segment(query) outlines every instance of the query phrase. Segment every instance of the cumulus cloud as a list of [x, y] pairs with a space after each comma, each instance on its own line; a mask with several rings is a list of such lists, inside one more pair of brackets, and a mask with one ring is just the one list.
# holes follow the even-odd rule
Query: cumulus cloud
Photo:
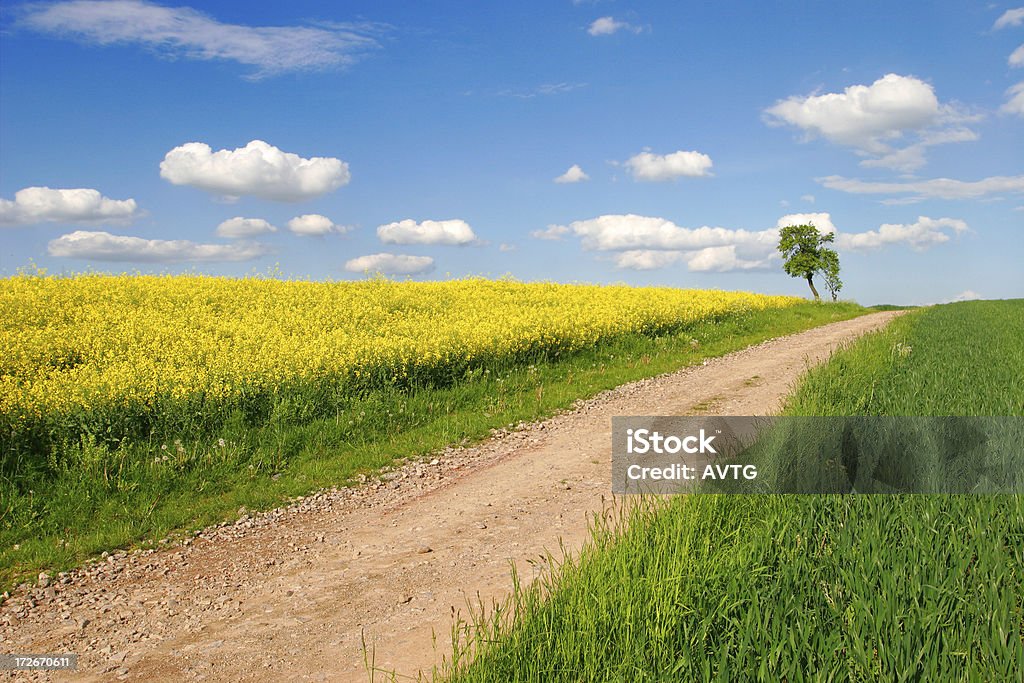
[[665, 155], [660, 155], [645, 151], [630, 158], [624, 164], [636, 180], [645, 181], [663, 181], [672, 180], [679, 177], [698, 177], [711, 175], [709, 171], [712, 166], [712, 160], [708, 155], [695, 151], [678, 151]]
[[277, 228], [264, 219], [252, 218], [235, 217], [224, 221], [217, 226], [215, 234], [221, 237], [232, 238], [245, 238], [277, 232]]
[[583, 248], [589, 250], [627, 250], [644, 249], [693, 250], [741, 243], [748, 246], [774, 248], [777, 237], [777, 230], [758, 231], [734, 230], [718, 227], [685, 228], [663, 218], [631, 214], [619, 215], [601, 215], [593, 219], [572, 222], [567, 226], [551, 226], [566, 228], [558, 234], [571, 233], [580, 238]]
[[223, 149], [215, 152], [206, 143], [192, 142], [176, 147], [168, 152], [160, 165], [160, 176], [175, 185], [189, 185], [220, 195], [231, 197], [249, 195], [279, 201], [294, 202], [318, 196], [336, 190], [350, 181], [349, 165], [338, 158], [324, 157], [302, 158], [296, 154], [285, 152], [261, 140], [253, 140], [244, 147], [231, 150]]
[[716, 227], [685, 228], [663, 218], [634, 215], [607, 215], [572, 223], [557, 233], [578, 236], [585, 250], [616, 252], [610, 257], [618, 268], [636, 270], [653, 270], [679, 265], [693, 272], [714, 272], [743, 271], [776, 268], [780, 257], [777, 251], [780, 228], [791, 225], [812, 224], [823, 233], [836, 233], [835, 246], [842, 250], [862, 250], [905, 244], [918, 251], [944, 242], [968, 229], [965, 221], [949, 218], [933, 219], [922, 215], [914, 224], [884, 224], [879, 229], [860, 233], [839, 233], [828, 212], [787, 214], [777, 220], [776, 227], [757, 231]]
[[916, 251], [923, 251], [929, 247], [949, 241], [952, 235], [958, 235], [968, 230], [967, 222], [959, 219], [947, 218], [934, 219], [924, 216], [919, 216], [916, 222], [911, 224], [882, 224], [879, 229], [858, 233], [839, 234], [836, 239], [836, 246], [841, 249], [856, 250], [876, 249], [883, 246], [897, 244], [906, 244]]
[[579, 165], [573, 165], [564, 173], [554, 179], [555, 183], [565, 184], [570, 183], [577, 183], [591, 179], [582, 169]]
[[140, 212], [134, 199], [118, 200], [107, 198], [95, 189], [52, 189], [48, 187], [28, 187], [16, 192], [14, 200], [0, 199], [0, 225], [26, 225], [47, 222], [74, 223], [107, 223], [118, 224], [130, 222], [139, 216]]
[[791, 214], [779, 218], [777, 222], [778, 229], [793, 225], [813, 225], [823, 234], [836, 234], [834, 246], [841, 250], [860, 250], [873, 249], [889, 245], [906, 244], [918, 251], [948, 241], [951, 233], [956, 235], [968, 230], [968, 226], [963, 220], [950, 218], [933, 219], [926, 216], [919, 216], [916, 222], [911, 224], [882, 224], [879, 229], [856, 233], [838, 231], [828, 212]]
[[288, 229], [293, 233], [302, 236], [322, 236], [330, 234], [342, 234], [350, 231], [351, 227], [336, 224], [328, 218], [322, 215], [316, 214], [306, 214], [290, 219], [287, 224]]
[[1024, 176], [994, 176], [971, 182], [945, 178], [899, 182], [870, 182], [834, 175], [815, 179], [827, 188], [855, 194], [913, 194], [909, 201], [918, 201], [930, 198], [953, 199], [973, 199], [996, 193], [1024, 193]]
[[1006, 10], [996, 21], [993, 26], [993, 30], [997, 30], [1012, 26], [1020, 26], [1024, 21], [1024, 7]]
[[[868, 85], [850, 85], [843, 92], [794, 96], [780, 101], [764, 111], [765, 122], [773, 126], [788, 125], [803, 130], [806, 139], [821, 137], [837, 144], [855, 149], [859, 154], [877, 158], [865, 160], [864, 165], [882, 166], [909, 172], [925, 164], [924, 151], [929, 146], [977, 139], [977, 135], [961, 125], [978, 118], [965, 114], [952, 105], [940, 103], [931, 85], [914, 77], [890, 73]], [[910, 134], [918, 138], [907, 151], [892, 145]]]
[[621, 30], [626, 30], [635, 33], [640, 33], [642, 29], [627, 22], [617, 20], [610, 16], [605, 16], [594, 20], [588, 27], [587, 32], [592, 36], [598, 36], [611, 35]]
[[461, 219], [441, 220], [443, 221], [425, 220], [418, 223], [410, 218], [401, 221], [379, 226], [377, 230], [377, 235], [382, 242], [388, 244], [419, 244], [442, 245], [466, 245], [478, 242], [477, 238], [470, 225]]
[[777, 226], [779, 228], [798, 225], [813, 225], [821, 234], [835, 233], [836, 229], [831, 220], [830, 212], [818, 212], [816, 213], [799, 213], [786, 215], [778, 219]]
[[780, 101], [765, 111], [768, 123], [774, 125], [790, 125], [798, 127], [810, 135], [819, 135], [839, 144], [871, 150], [885, 150], [882, 140], [898, 136], [905, 130], [922, 128], [932, 123], [939, 115], [940, 105], [931, 85], [916, 78], [888, 74], [870, 85], [855, 85], [847, 87], [842, 93], [828, 93], [820, 95], [796, 96]]
[[1000, 109], [1000, 112], [1024, 117], [1024, 80], [1009, 88], [1006, 92], [1007, 100]]
[[685, 252], [673, 250], [627, 250], [616, 255], [613, 259], [617, 268], [643, 271], [661, 269], [678, 263], [684, 260]]
[[536, 239], [550, 241], [558, 241], [562, 239], [571, 232], [570, 228], [566, 226], [552, 224], [541, 230], [535, 230], [530, 232], [530, 236]]
[[739, 257], [739, 248], [736, 244], [718, 247], [711, 247], [696, 251], [687, 257], [687, 263], [689, 270], [697, 272], [723, 272], [739, 270], [747, 270], [766, 269], [774, 266], [773, 261], [779, 257], [777, 253], [771, 252], [761, 258], [751, 259]]
[[347, 271], [355, 273], [412, 274], [418, 274], [431, 271], [434, 267], [434, 261], [432, 257], [420, 256], [400, 255], [389, 253], [379, 253], [357, 257], [347, 261], [344, 266]]
[[330, 69], [350, 65], [368, 50], [380, 46], [374, 36], [385, 28], [380, 24], [322, 24], [318, 26], [280, 26], [258, 27], [220, 22], [203, 13], [189, 7], [167, 7], [140, 0], [74, 0], [69, 2], [27, 5], [21, 11], [19, 25], [32, 30], [95, 45], [131, 44], [140, 45], [170, 59], [216, 60], [233, 61], [257, 69], [249, 78], [256, 79], [288, 72]]
[[1024, 66], [1024, 43], [1014, 50], [1008, 58], [1008, 64], [1012, 67], [1019, 67]]
[[135, 262], [158, 263], [243, 261], [256, 259], [269, 253], [268, 247], [257, 243], [215, 244], [203, 244], [185, 240], [159, 240], [117, 235], [101, 231], [84, 231], [80, 230], [60, 236], [48, 243], [48, 254], [57, 257], [115, 262]]
[[759, 259], [746, 259], [738, 257], [736, 245], [727, 246], [711, 247], [689, 252], [668, 250], [629, 250], [616, 255], [614, 261], [618, 268], [636, 270], [653, 270], [663, 268], [683, 262], [690, 272], [726, 272], [731, 271], [765, 269], [773, 266], [775, 255], [770, 253]]

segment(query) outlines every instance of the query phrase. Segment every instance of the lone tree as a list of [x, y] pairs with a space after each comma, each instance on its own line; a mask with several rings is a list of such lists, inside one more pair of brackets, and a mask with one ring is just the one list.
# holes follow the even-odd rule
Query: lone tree
[[838, 253], [824, 246], [834, 240], [834, 233], [822, 234], [811, 224], [784, 227], [780, 231], [780, 240], [778, 248], [785, 260], [783, 267], [786, 273], [793, 277], [802, 277], [807, 281], [815, 300], [821, 300], [812, 278], [816, 273], [821, 272], [835, 299], [842, 284], [838, 277], [839, 270]]

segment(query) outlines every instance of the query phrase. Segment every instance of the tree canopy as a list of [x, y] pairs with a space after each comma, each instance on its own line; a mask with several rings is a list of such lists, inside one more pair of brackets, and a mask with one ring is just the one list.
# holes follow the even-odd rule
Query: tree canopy
[[834, 241], [834, 233], [821, 234], [813, 224], [786, 226], [780, 230], [780, 238], [778, 249], [784, 259], [783, 269], [789, 276], [804, 278], [807, 282], [816, 301], [821, 298], [814, 284], [813, 278], [816, 273], [821, 273], [831, 293], [834, 301], [842, 284], [839, 275], [839, 261], [837, 252], [824, 246]]

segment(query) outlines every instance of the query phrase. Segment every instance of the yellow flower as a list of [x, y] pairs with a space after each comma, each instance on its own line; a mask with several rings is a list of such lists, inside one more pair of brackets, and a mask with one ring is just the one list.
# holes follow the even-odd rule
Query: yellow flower
[[322, 283], [254, 278], [237, 279], [203, 276], [146, 276], [89, 274], [69, 277], [20, 274], [0, 281], [0, 412], [23, 417], [107, 405], [154, 402], [162, 397], [181, 399], [199, 394], [218, 400], [300, 379], [403, 378], [415, 371], [438, 371], [534, 351], [573, 351], [623, 333], [667, 331], [701, 319], [796, 304], [800, 299], [734, 292], [514, 282], [471, 279], [440, 282], [395, 282], [379, 279], [357, 282]]

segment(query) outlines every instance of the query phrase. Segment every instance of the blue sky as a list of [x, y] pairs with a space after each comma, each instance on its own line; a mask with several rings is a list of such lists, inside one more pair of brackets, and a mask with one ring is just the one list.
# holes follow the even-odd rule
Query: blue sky
[[786, 276], [774, 251], [778, 226], [802, 221], [835, 232], [846, 284], [841, 296], [865, 303], [932, 303], [966, 297], [998, 298], [1024, 295], [1024, 7], [995, 3], [702, 3], [550, 0], [532, 3], [406, 2], [160, 3], [81, 1], [3, 4], [0, 19], [0, 275], [33, 262], [52, 271], [265, 273], [276, 265], [287, 275], [317, 279], [360, 278], [373, 269], [418, 278], [507, 275], [526, 280], [617, 282], [807, 294], [806, 283]]

